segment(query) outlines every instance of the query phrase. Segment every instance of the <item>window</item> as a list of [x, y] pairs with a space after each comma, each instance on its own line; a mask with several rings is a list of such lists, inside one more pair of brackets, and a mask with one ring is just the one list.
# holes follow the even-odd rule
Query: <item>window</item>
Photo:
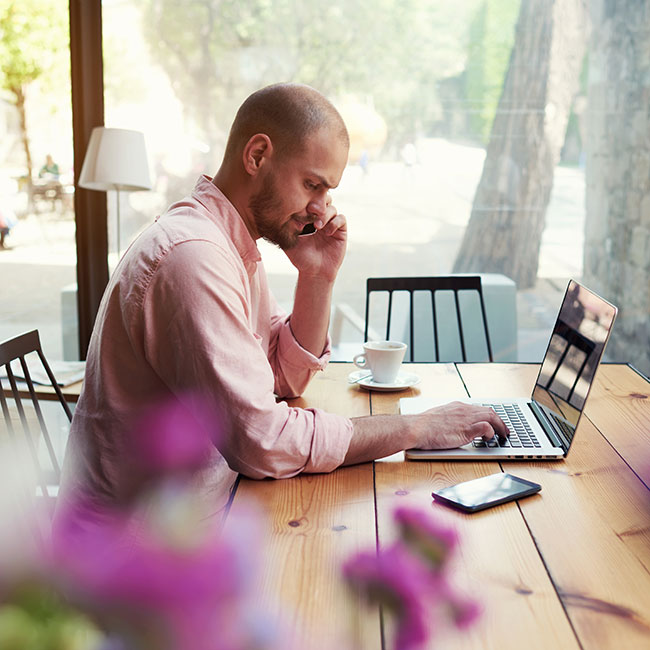
[[68, 10], [67, 0], [31, 0], [18, 2], [0, 2], [0, 225], [4, 232], [0, 254], [1, 296], [0, 336], [2, 340], [37, 327], [46, 355], [50, 358], [76, 358], [76, 303], [73, 289], [76, 278], [75, 223], [73, 207], [72, 136]]
[[[198, 1], [189, 4], [165, 0], [107, 0], [103, 1], [106, 125], [144, 131], [154, 185], [153, 191], [128, 194], [122, 198], [122, 237], [131, 239], [167, 205], [188, 193], [200, 173], [213, 174], [219, 164], [230, 123], [239, 104], [253, 89], [278, 80], [302, 81], [318, 88], [340, 107], [352, 136], [350, 161], [333, 201], [349, 218], [349, 252], [336, 286], [334, 303], [350, 306], [346, 313], [363, 315], [365, 277], [376, 275], [425, 275], [464, 271], [502, 272], [518, 281], [518, 359], [540, 359], [568, 277], [584, 278], [585, 283], [621, 307], [609, 358], [635, 361], [643, 371], [650, 371], [648, 268], [650, 191], [646, 142], [650, 128], [643, 99], [649, 64], [641, 54], [650, 32], [648, 11], [617, 6], [606, 12], [596, 0], [586, 9], [578, 2], [539, 3], [499, 0], [378, 2], [333, 0], [327, 4], [289, 0]], [[20, 120], [5, 86], [2, 92], [0, 127], [3, 131], [3, 200], [19, 206], [19, 223], [6, 239], [15, 249], [0, 254], [6, 300], [17, 305], [21, 296], [33, 295], [28, 307], [49, 302], [44, 316], [26, 312], [25, 321], [39, 320], [60, 340], [56, 309], [62, 288], [74, 281], [73, 224], [66, 225], [64, 201], [56, 219], [22, 208], [26, 162], [20, 148]], [[34, 166], [52, 152], [60, 167], [70, 169], [68, 61], [58, 61], [54, 73], [30, 84], [31, 110], [43, 113], [28, 124], [34, 133]], [[57, 262], [38, 275], [48, 287], [45, 298], [24, 289], [28, 271], [18, 267], [21, 231], [33, 221], [40, 242], [51, 242], [53, 228], [69, 233]], [[296, 273], [280, 251], [260, 243], [270, 280], [279, 302], [290, 307]], [[350, 318], [343, 323], [340, 340], [353, 343], [361, 337]], [[67, 36], [52, 25], [42, 43], [65, 42]], [[114, 237], [116, 209], [109, 193], [109, 232]], [[24, 2], [25, 12], [44, 4]], [[19, 307], [1, 323], [19, 318]], [[63, 16], [62, 5], [47, 14]]]

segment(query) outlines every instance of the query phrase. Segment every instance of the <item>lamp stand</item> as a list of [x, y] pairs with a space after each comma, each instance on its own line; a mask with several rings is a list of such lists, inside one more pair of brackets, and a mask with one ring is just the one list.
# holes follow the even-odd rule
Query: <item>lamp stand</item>
[[116, 186], [115, 188], [117, 196], [117, 213], [116, 232], [117, 234], [116, 238], [117, 252], [117, 262], [119, 262], [121, 252], [120, 239], [120, 195], [119, 186]]

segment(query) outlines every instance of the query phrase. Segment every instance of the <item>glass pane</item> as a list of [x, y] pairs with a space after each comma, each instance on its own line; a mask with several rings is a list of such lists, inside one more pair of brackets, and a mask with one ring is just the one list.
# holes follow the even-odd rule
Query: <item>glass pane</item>
[[75, 227], [73, 205], [73, 169], [68, 0], [32, 0], [0, 4], [0, 228], [1, 234], [0, 261], [1, 289], [0, 336], [2, 340], [33, 329], [38, 329], [46, 356], [51, 359], [78, 358], [75, 285], [76, 274]]
[[[219, 166], [230, 124], [239, 105], [252, 91], [269, 83], [287, 80], [308, 83], [327, 95], [341, 111], [351, 135], [350, 159], [339, 187], [333, 193], [335, 205], [349, 218], [349, 249], [335, 288], [333, 326], [339, 358], [351, 358], [361, 342], [367, 276], [445, 275], [455, 271], [485, 272], [490, 297], [487, 311], [502, 315], [491, 325], [495, 330], [513, 332], [494, 357], [503, 360], [541, 360], [569, 277], [583, 276], [587, 135], [592, 107], [588, 104], [591, 44], [586, 40], [591, 17], [582, 8], [559, 18], [551, 3], [521, 3], [517, 0], [441, 0], [396, 1], [333, 0], [327, 3], [259, 0], [176, 2], [169, 0], [104, 0], [103, 5], [107, 126], [139, 129], [145, 133], [154, 183], [152, 192], [125, 195], [122, 230], [131, 238], [169, 204], [190, 192], [199, 173], [213, 174]], [[296, 273], [282, 251], [260, 241], [267, 272], [277, 300], [290, 310]], [[484, 255], [471, 255], [466, 269], [458, 265], [467, 232], [471, 234], [482, 212], [504, 220], [485, 236], [473, 235]], [[480, 191], [483, 184], [491, 184], [491, 195]], [[620, 296], [606, 294], [613, 303]]]

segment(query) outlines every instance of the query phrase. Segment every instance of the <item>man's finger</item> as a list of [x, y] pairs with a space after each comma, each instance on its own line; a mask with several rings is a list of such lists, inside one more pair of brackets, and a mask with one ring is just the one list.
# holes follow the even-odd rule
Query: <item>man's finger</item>
[[325, 213], [320, 217], [316, 217], [313, 222], [315, 227], [319, 230], [323, 230], [331, 220], [337, 216], [337, 211], [335, 207], [331, 203], [331, 198], [330, 203], [326, 203], [325, 209]]
[[507, 437], [510, 435], [509, 430], [507, 426], [494, 410], [490, 409], [489, 408], [490, 412], [488, 422], [491, 424], [496, 434], [502, 437]]
[[470, 426], [470, 430], [471, 440], [478, 438], [482, 438], [485, 440], [491, 440], [494, 436], [494, 429], [489, 423], [485, 421], [480, 421], [482, 422], [477, 422]]
[[496, 434], [502, 437], [509, 437], [509, 431], [507, 426], [491, 407], [477, 407], [478, 410], [475, 416], [477, 420], [479, 419], [489, 423]]
[[346, 219], [344, 215], [340, 214], [336, 214], [335, 216], [328, 221], [322, 229], [322, 232], [327, 235], [332, 235], [339, 230], [345, 229], [346, 225]]

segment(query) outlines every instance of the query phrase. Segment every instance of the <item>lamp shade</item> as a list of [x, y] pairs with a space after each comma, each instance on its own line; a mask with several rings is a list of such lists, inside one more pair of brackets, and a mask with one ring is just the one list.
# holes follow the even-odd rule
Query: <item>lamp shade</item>
[[82, 188], [105, 191], [109, 190], [134, 191], [151, 189], [149, 170], [143, 133], [133, 130], [99, 127], [95, 127], [92, 131], [78, 184]]

